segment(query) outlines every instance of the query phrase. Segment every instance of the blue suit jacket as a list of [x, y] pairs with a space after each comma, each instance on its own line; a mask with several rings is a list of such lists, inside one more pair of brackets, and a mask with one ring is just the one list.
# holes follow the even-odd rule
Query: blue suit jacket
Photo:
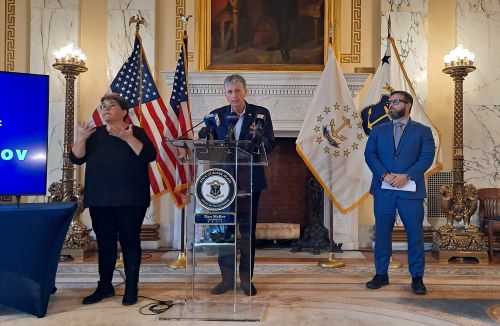
[[[266, 118], [263, 127], [263, 142], [266, 153], [268, 154], [275, 148], [275, 141], [273, 127], [269, 110], [263, 107], [247, 103], [246, 102], [246, 107], [240, 134], [238, 140], [252, 140], [253, 136], [249, 131], [250, 126], [255, 120], [256, 114], [264, 114]], [[214, 140], [224, 140], [225, 137], [228, 131], [228, 125], [225, 118], [232, 113], [230, 105], [222, 107], [209, 112], [218, 114], [221, 121], [221, 123], [212, 133]], [[267, 182], [263, 166], [254, 165], [253, 174], [253, 191], [260, 191], [267, 188]]]
[[[424, 178], [424, 174], [432, 164], [435, 153], [435, 145], [431, 129], [423, 124], [409, 119], [408, 123], [405, 128], [397, 150], [395, 149], [393, 131], [393, 125], [392, 121], [375, 126], [371, 132], [365, 150], [365, 160], [373, 174], [370, 192], [374, 195], [394, 195], [395, 192], [398, 197], [408, 199], [422, 199], [426, 197], [426, 192]], [[387, 173], [399, 173], [408, 174], [412, 180], [416, 182], [416, 191], [414, 192], [387, 190], [381, 189], [381, 177]]]

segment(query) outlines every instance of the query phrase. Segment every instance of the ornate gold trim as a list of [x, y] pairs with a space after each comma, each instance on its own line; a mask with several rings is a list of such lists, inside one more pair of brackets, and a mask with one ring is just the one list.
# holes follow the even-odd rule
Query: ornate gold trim
[[[176, 27], [175, 31], [176, 39], [176, 55], [175, 60], [177, 61], [179, 55], [182, 47], [183, 39], [183, 23], [181, 20], [181, 16], [185, 15], [185, 10], [186, 6], [185, 4], [185, 0], [176, 0], [176, 5], [175, 9], [176, 15]], [[187, 56], [187, 61], [192, 62], [194, 58], [194, 56], [193, 52], [188, 51]]]
[[354, 69], [354, 73], [364, 73], [375, 74], [376, 70], [376, 68], [374, 67], [355, 67]]
[[361, 0], [352, 0], [351, 17], [351, 53], [342, 53], [340, 57], [341, 63], [361, 63]]
[[330, 13], [330, 23], [333, 29], [333, 40], [334, 52], [337, 60], [340, 60], [341, 38], [341, 0], [334, 0], [330, 7], [331, 8]]
[[311, 65], [305, 64], [292, 64], [280, 65], [279, 69], [274, 68], [277, 65], [269, 64], [224, 64], [214, 65], [210, 63], [211, 53], [211, 30], [210, 26], [211, 12], [211, 4], [210, 0], [196, 0], [196, 6], [197, 40], [198, 65], [199, 71], [253, 71], [258, 70], [281, 71], [322, 71], [328, 59], [328, 49], [329, 43], [328, 32], [332, 15], [328, 13], [335, 11], [330, 7], [334, 6], [334, 0], [324, 0], [325, 7], [324, 9], [325, 15], [324, 20], [322, 25], [324, 29], [324, 42], [323, 40], [324, 51], [323, 58], [324, 64]]
[[14, 71], [15, 63], [14, 54], [15, 56], [15, 0], [6, 0], [5, 5], [5, 58], [4, 71]]
[[176, 40], [176, 60], [178, 56], [182, 47], [183, 33], [183, 24], [181, 20], [181, 16], [183, 16], [185, 11], [185, 0], [176, 0], [175, 10], [176, 14], [176, 18], [175, 22], [176, 26], [175, 30]]
[[197, 38], [198, 60], [199, 65], [198, 70], [201, 71], [205, 70], [208, 65], [211, 54], [208, 38], [206, 34], [207, 32], [205, 27], [208, 23], [210, 19], [211, 15], [211, 11], [210, 0], [200, 0], [196, 2], [197, 21]]

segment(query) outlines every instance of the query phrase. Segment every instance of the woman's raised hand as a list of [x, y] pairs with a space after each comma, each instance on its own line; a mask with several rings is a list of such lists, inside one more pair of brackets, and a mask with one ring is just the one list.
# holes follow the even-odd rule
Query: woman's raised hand
[[79, 123], [77, 124], [76, 137], [76, 141], [74, 142], [86, 142], [86, 141], [95, 130], [95, 128], [90, 126], [91, 125], [87, 122], [83, 122], [85, 123]]

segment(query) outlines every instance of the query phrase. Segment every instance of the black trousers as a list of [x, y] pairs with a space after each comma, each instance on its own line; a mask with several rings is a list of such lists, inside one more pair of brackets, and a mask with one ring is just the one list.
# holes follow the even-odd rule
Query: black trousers
[[[249, 282], [253, 276], [255, 255], [255, 235], [257, 219], [258, 205], [261, 193], [260, 191], [252, 193], [252, 208], [251, 215], [243, 213], [250, 211], [248, 204], [245, 200], [238, 200], [238, 210], [237, 214], [238, 224], [240, 234], [239, 245], [240, 254], [239, 271], [241, 281], [245, 282]], [[229, 247], [219, 247], [218, 254], [218, 262], [224, 282], [234, 282], [234, 275], [235, 257], [233, 249]]]
[[123, 255], [126, 279], [126, 284], [137, 284], [139, 279], [139, 271], [142, 253], [140, 237], [141, 226], [144, 219], [147, 207], [139, 206], [125, 206], [123, 207], [90, 207], [89, 210], [92, 222], [92, 226], [96, 236], [98, 247], [98, 257], [99, 275], [101, 283], [111, 283], [115, 267], [117, 256], [117, 242], [119, 240]]

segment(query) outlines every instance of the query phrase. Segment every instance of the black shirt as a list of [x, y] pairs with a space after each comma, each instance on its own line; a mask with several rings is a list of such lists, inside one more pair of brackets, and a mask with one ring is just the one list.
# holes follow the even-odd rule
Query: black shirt
[[70, 158], [73, 163], [79, 165], [86, 163], [84, 194], [84, 207], [121, 206], [149, 206], [150, 198], [150, 187], [148, 169], [148, 164], [156, 158], [156, 151], [150, 139], [142, 128], [133, 126], [133, 135], [144, 145], [138, 156], [125, 141], [117, 137], [110, 135], [105, 126], [101, 126], [86, 140], [86, 155], [82, 158], [78, 158], [70, 151]]

